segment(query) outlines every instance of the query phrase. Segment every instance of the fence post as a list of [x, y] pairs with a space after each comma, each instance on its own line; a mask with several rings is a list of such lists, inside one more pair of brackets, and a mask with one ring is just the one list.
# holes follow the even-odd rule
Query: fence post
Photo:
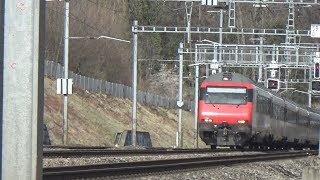
[[113, 83], [111, 81], [110, 88], [110, 93], [113, 97], [114, 96], [116, 95], [112, 92], [114, 91], [113, 88]]
[[75, 74], [74, 83], [75, 86], [78, 87], [79, 87], [78, 82], [78, 74]]
[[53, 65], [52, 61], [49, 61], [50, 67], [50, 76], [54, 77], [53, 76], [54, 73], [53, 72]]
[[56, 72], [55, 79], [57, 79], [60, 75], [60, 68], [59, 63], [56, 67]]

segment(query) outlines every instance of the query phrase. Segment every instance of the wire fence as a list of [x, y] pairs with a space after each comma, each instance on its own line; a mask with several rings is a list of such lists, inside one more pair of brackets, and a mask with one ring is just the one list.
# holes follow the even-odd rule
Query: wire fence
[[[73, 79], [73, 87], [74, 87], [91, 92], [109, 94], [115, 97], [122, 98], [126, 98], [132, 100], [132, 88], [124, 85], [101, 80], [88, 77], [77, 74], [69, 70], [69, 78]], [[177, 108], [177, 99], [156, 95], [147, 92], [139, 91], [137, 93], [137, 101], [141, 104], [149, 105], [153, 106], [157, 106], [169, 109], [173, 109]], [[64, 67], [58, 63], [51, 61], [45, 61], [45, 75], [48, 77], [55, 78], [55, 79], [64, 77]], [[184, 101], [183, 110], [194, 111], [194, 105], [193, 101]]]

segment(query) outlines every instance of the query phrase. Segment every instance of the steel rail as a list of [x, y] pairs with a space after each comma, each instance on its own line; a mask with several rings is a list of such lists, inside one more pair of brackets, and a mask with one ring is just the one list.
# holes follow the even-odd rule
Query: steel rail
[[208, 149], [143, 149], [125, 150], [121, 150], [101, 149], [65, 149], [61, 150], [44, 150], [43, 153], [44, 158], [53, 157], [70, 157], [97, 156], [104, 156], [119, 155], [123, 156], [128, 155], [129, 156], [136, 155], [134, 156], [141, 155], [153, 155], [172, 154], [177, 154], [198, 153], [204, 153], [225, 152], [230, 152], [239, 151], [241, 150], [231, 149], [214, 149], [216, 150]]
[[252, 162], [274, 160], [285, 159], [303, 157], [317, 154], [317, 151], [301, 151], [297, 152], [275, 153], [266, 154], [252, 155], [230, 156], [208, 157], [195, 158], [185, 159], [175, 159], [163, 160], [149, 161], [129, 162], [125, 163], [105, 164], [82, 166], [53, 167], [43, 169], [43, 180], [49, 180], [53, 179], [57, 180], [64, 179], [73, 179], [80, 178], [84, 179], [88, 178], [109, 177], [117, 177], [143, 175], [153, 173], [158, 173], [170, 171], [176, 171], [188, 169], [193, 169], [216, 166], [227, 165]]
[[44, 145], [43, 148], [46, 149], [109, 149], [114, 147], [100, 146], [81, 146], [83, 145], [76, 146], [72, 146], [56, 145]]

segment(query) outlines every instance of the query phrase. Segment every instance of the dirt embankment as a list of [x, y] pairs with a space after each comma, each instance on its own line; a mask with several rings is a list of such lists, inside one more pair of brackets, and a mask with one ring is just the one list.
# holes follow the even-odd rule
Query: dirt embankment
[[[132, 104], [130, 100], [117, 98], [104, 94], [90, 93], [86, 91], [79, 90], [74, 88], [74, 93], [68, 97], [68, 115], [69, 129], [68, 133], [70, 145], [76, 145], [109, 146], [113, 146], [115, 135], [118, 132], [131, 129], [131, 116]], [[150, 132], [152, 140], [153, 146], [158, 147], [171, 147], [175, 145], [176, 133], [178, 128], [177, 117], [177, 110], [169, 110], [161, 108], [144, 106], [138, 104], [137, 111], [137, 130]], [[56, 145], [62, 144], [63, 130], [63, 97], [56, 94], [55, 85], [55, 81], [45, 78], [45, 111], [44, 120], [48, 128], [51, 141]], [[194, 136], [193, 130], [194, 128], [194, 121], [192, 112], [183, 112], [183, 120], [182, 120], [184, 147], [189, 148], [193, 148]], [[203, 146], [201, 142], [198, 143]]]

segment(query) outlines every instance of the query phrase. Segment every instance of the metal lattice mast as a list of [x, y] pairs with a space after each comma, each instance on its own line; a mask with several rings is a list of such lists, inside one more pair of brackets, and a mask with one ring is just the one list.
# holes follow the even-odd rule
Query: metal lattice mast
[[191, 35], [190, 31], [191, 25], [191, 18], [192, 12], [193, 2], [185, 2], [186, 11], [187, 25], [187, 33], [188, 31], [187, 38], [187, 42], [190, 43], [191, 39]]
[[229, 28], [235, 28], [235, 2], [234, 0], [230, 0], [229, 3], [229, 15], [228, 24]]
[[286, 30], [287, 35], [286, 36], [286, 44], [296, 44], [296, 37], [295, 33], [294, 29], [295, 31], [294, 14], [294, 5], [293, 0], [290, 0], [288, 11], [289, 11], [288, 14], [288, 22]]
[[[290, 2], [288, 5], [288, 23], [286, 29], [286, 40], [285, 44], [288, 45], [296, 44], [296, 37], [294, 29], [295, 29], [294, 24], [294, 5], [293, 0], [290, 0]], [[292, 51], [288, 48], [287, 47], [285, 51], [286, 55], [285, 58], [287, 63], [292, 61], [292, 57], [291, 55]], [[290, 70], [285, 69], [284, 79], [286, 90], [288, 87], [288, 81], [290, 74]]]
[[[254, 43], [254, 44], [258, 45], [259, 43], [259, 49], [257, 45], [256, 49], [257, 47], [256, 54], [256, 61], [259, 65], [258, 66], [258, 77], [257, 81], [261, 83], [262, 82], [267, 78], [263, 78], [263, 46], [263, 42], [264, 38], [260, 35], [253, 34], [253, 38], [252, 39]], [[262, 7], [266, 7], [259, 2], [260, 3], [254, 4], [254, 7], [256, 7], [254, 13], [255, 11], [255, 25], [260, 28], [261, 28], [263, 23], [262, 22]], [[259, 41], [260, 43], [257, 42]]]

